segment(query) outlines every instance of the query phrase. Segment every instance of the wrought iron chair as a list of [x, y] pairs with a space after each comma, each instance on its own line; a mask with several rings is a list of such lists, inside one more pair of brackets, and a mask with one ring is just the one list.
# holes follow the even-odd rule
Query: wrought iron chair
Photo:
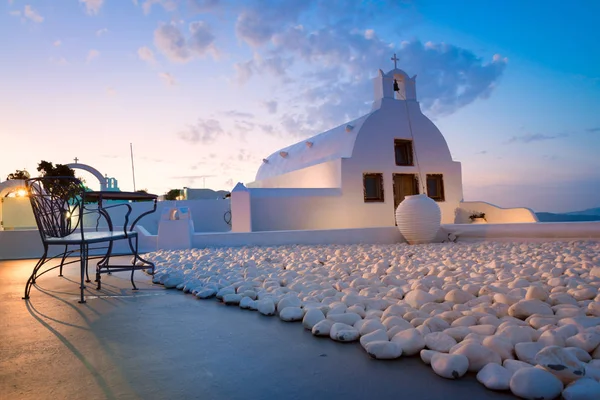
[[[35, 266], [32, 273], [27, 282], [23, 299], [29, 299], [30, 290], [40, 276], [49, 271], [60, 267], [60, 277], [64, 265], [79, 261], [81, 282], [80, 289], [80, 303], [85, 303], [84, 292], [84, 280], [90, 282], [88, 272], [88, 259], [101, 258], [97, 265], [96, 272], [96, 281], [100, 290], [100, 276], [102, 265], [108, 270], [107, 263], [114, 241], [127, 239], [134, 256], [132, 266], [111, 266], [109, 271], [118, 271], [131, 270], [131, 279], [133, 290], [137, 290], [133, 277], [136, 269], [140, 269], [135, 263], [138, 256], [137, 232], [127, 230], [129, 218], [132, 210], [131, 206], [126, 203], [117, 204], [94, 209], [86, 206], [85, 189], [82, 183], [79, 179], [71, 177], [43, 177], [26, 180], [26, 184], [31, 204], [44, 249], [44, 253]], [[116, 207], [128, 207], [123, 226], [123, 230], [113, 231], [113, 225], [107, 210]], [[95, 247], [90, 250], [107, 249], [105, 255], [92, 257], [89, 256], [90, 245], [100, 244], [105, 242], [104, 246]], [[49, 258], [48, 250], [50, 246], [63, 246], [65, 251]], [[40, 273], [40, 269], [50, 261], [61, 256], [61, 263]], [[95, 213], [96, 219], [96, 228], [85, 228], [84, 219], [93, 218]], [[107, 221], [108, 230], [98, 230], [99, 222], [103, 217]], [[79, 251], [79, 260], [65, 262], [67, 257]]]

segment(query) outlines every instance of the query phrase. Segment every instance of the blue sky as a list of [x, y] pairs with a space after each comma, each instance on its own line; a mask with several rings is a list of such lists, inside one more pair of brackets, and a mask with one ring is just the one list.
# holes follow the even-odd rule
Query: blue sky
[[[242, 1], [220, 0], [0, 0], [0, 46], [5, 56], [0, 58], [0, 137], [4, 150], [0, 159], [0, 178], [21, 167], [33, 172], [41, 159], [65, 164], [75, 157], [118, 180], [122, 190], [133, 190], [128, 144], [133, 142], [136, 165], [136, 186], [157, 193], [186, 186], [231, 189], [237, 181], [252, 182], [261, 159], [280, 148], [366, 113], [372, 100], [372, 79], [378, 68], [392, 69], [391, 56], [398, 53], [400, 68], [417, 75], [417, 92], [423, 110], [443, 132], [455, 160], [462, 162], [465, 200], [484, 200], [504, 207], [527, 206], [539, 211], [571, 211], [600, 206], [600, 50], [596, 17], [600, 12], [600, 2], [579, 0], [568, 3], [553, 1], [370, 1], [316, 0]], [[94, 187], [92, 175], [80, 174]]]

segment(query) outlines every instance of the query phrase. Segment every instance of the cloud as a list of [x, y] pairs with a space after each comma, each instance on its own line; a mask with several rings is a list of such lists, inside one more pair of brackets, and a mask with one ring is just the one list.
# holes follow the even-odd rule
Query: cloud
[[250, 118], [250, 119], [255, 117], [254, 114], [235, 110], [227, 110], [229, 111], [224, 111], [220, 113], [222, 115], [233, 118]]
[[100, 56], [100, 52], [98, 50], [92, 49], [90, 50], [89, 50], [87, 55], [86, 60], [88, 63], [92, 62], [92, 61]]
[[214, 119], [199, 119], [196, 124], [188, 126], [185, 130], [178, 133], [178, 137], [184, 141], [193, 144], [211, 144], [215, 142], [219, 136], [225, 133], [219, 121]]
[[65, 57], [61, 57], [57, 59], [55, 58], [50, 58], [50, 62], [55, 65], [64, 66], [69, 64]]
[[100, 37], [109, 32], [110, 31], [106, 28], [103, 28], [96, 31], [96, 36], [99, 37]]
[[271, 2], [267, 8], [260, 2], [254, 2], [251, 7], [244, 9], [240, 14], [236, 23], [236, 32], [238, 37], [253, 47], [257, 47], [266, 44], [278, 31], [283, 26], [297, 22], [298, 18], [302, 12], [308, 10], [313, 2], [312, 0], [305, 0], [303, 1], [287, 1]]
[[99, 12], [104, 2], [104, 0], [79, 0], [79, 2], [85, 4], [87, 14], [92, 15], [97, 15]]
[[192, 11], [201, 13], [213, 10], [214, 9], [220, 4], [220, 0], [189, 0], [189, 4]]
[[596, 127], [592, 128], [586, 129], [587, 132], [592, 133], [600, 132], [600, 127]]
[[[236, 82], [243, 83], [260, 74], [279, 79], [282, 89], [293, 95], [278, 104], [277, 110], [283, 113], [281, 120], [288, 128], [294, 127], [294, 134], [319, 132], [368, 112], [372, 98], [372, 79], [379, 68], [389, 72], [393, 64], [389, 60], [394, 51], [400, 59], [399, 66], [411, 76], [417, 75], [417, 93], [423, 112], [432, 117], [449, 115], [477, 100], [489, 98], [499, 82], [507, 65], [507, 59], [498, 54], [486, 60], [467, 49], [445, 43], [425, 43], [415, 39], [397, 44], [385, 39], [376, 27], [385, 25], [391, 15], [395, 16], [395, 33], [418, 20], [412, 2], [385, 1], [371, 2], [327, 2], [315, 0], [274, 2], [268, 7], [258, 0], [248, 0], [238, 14], [235, 34], [253, 49], [252, 58], [234, 64]], [[293, 113], [283, 111], [292, 105], [296, 108]]]
[[160, 78], [164, 81], [167, 86], [175, 86], [176, 84], [176, 80], [170, 73], [162, 72], [158, 74]]
[[178, 0], [147, 0], [142, 4], [142, 8], [145, 15], [148, 15], [151, 11], [153, 5], [157, 4], [163, 7], [166, 11], [171, 12], [177, 10], [178, 6]]
[[53, 42], [53, 46], [58, 47], [62, 45], [62, 44], [61, 40], [56, 40]]
[[23, 15], [25, 18], [37, 23], [40, 23], [44, 21], [44, 17], [43, 17], [29, 5], [25, 5]]
[[262, 102], [262, 106], [266, 109], [269, 114], [275, 114], [277, 113], [278, 103], [277, 101], [272, 100], [270, 101], [264, 101]]
[[145, 46], [140, 48], [139, 48], [137, 52], [139, 58], [144, 61], [153, 64], [156, 62], [153, 51], [149, 48]]
[[535, 142], [552, 140], [568, 136], [568, 134], [563, 134], [549, 135], [537, 133], [538, 134], [530, 134], [519, 136], [514, 136], [509, 139], [506, 143], [510, 144], [513, 143], [528, 143]]
[[162, 24], [154, 31], [154, 41], [157, 48], [170, 60], [176, 62], [187, 62], [197, 56], [203, 56], [210, 51], [214, 56], [219, 53], [214, 45], [214, 37], [210, 27], [204, 21], [196, 21], [190, 23], [188, 27], [189, 33], [188, 37], [185, 37], [178, 27], [172, 24]]

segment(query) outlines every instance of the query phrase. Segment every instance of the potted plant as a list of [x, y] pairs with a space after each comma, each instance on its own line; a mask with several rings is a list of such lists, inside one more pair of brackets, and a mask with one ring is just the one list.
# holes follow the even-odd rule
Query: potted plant
[[485, 213], [481, 212], [474, 212], [474, 213], [470, 215], [471, 224], [472, 223], [485, 223], [487, 222], [485, 218]]

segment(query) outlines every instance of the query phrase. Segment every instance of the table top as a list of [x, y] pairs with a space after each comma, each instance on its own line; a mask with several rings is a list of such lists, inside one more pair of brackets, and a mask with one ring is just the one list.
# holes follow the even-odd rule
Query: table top
[[112, 191], [91, 191], [89, 192], [85, 192], [85, 199], [91, 201], [98, 201], [99, 199], [106, 200], [154, 200], [158, 198], [158, 195], [142, 192], [134, 192]]

